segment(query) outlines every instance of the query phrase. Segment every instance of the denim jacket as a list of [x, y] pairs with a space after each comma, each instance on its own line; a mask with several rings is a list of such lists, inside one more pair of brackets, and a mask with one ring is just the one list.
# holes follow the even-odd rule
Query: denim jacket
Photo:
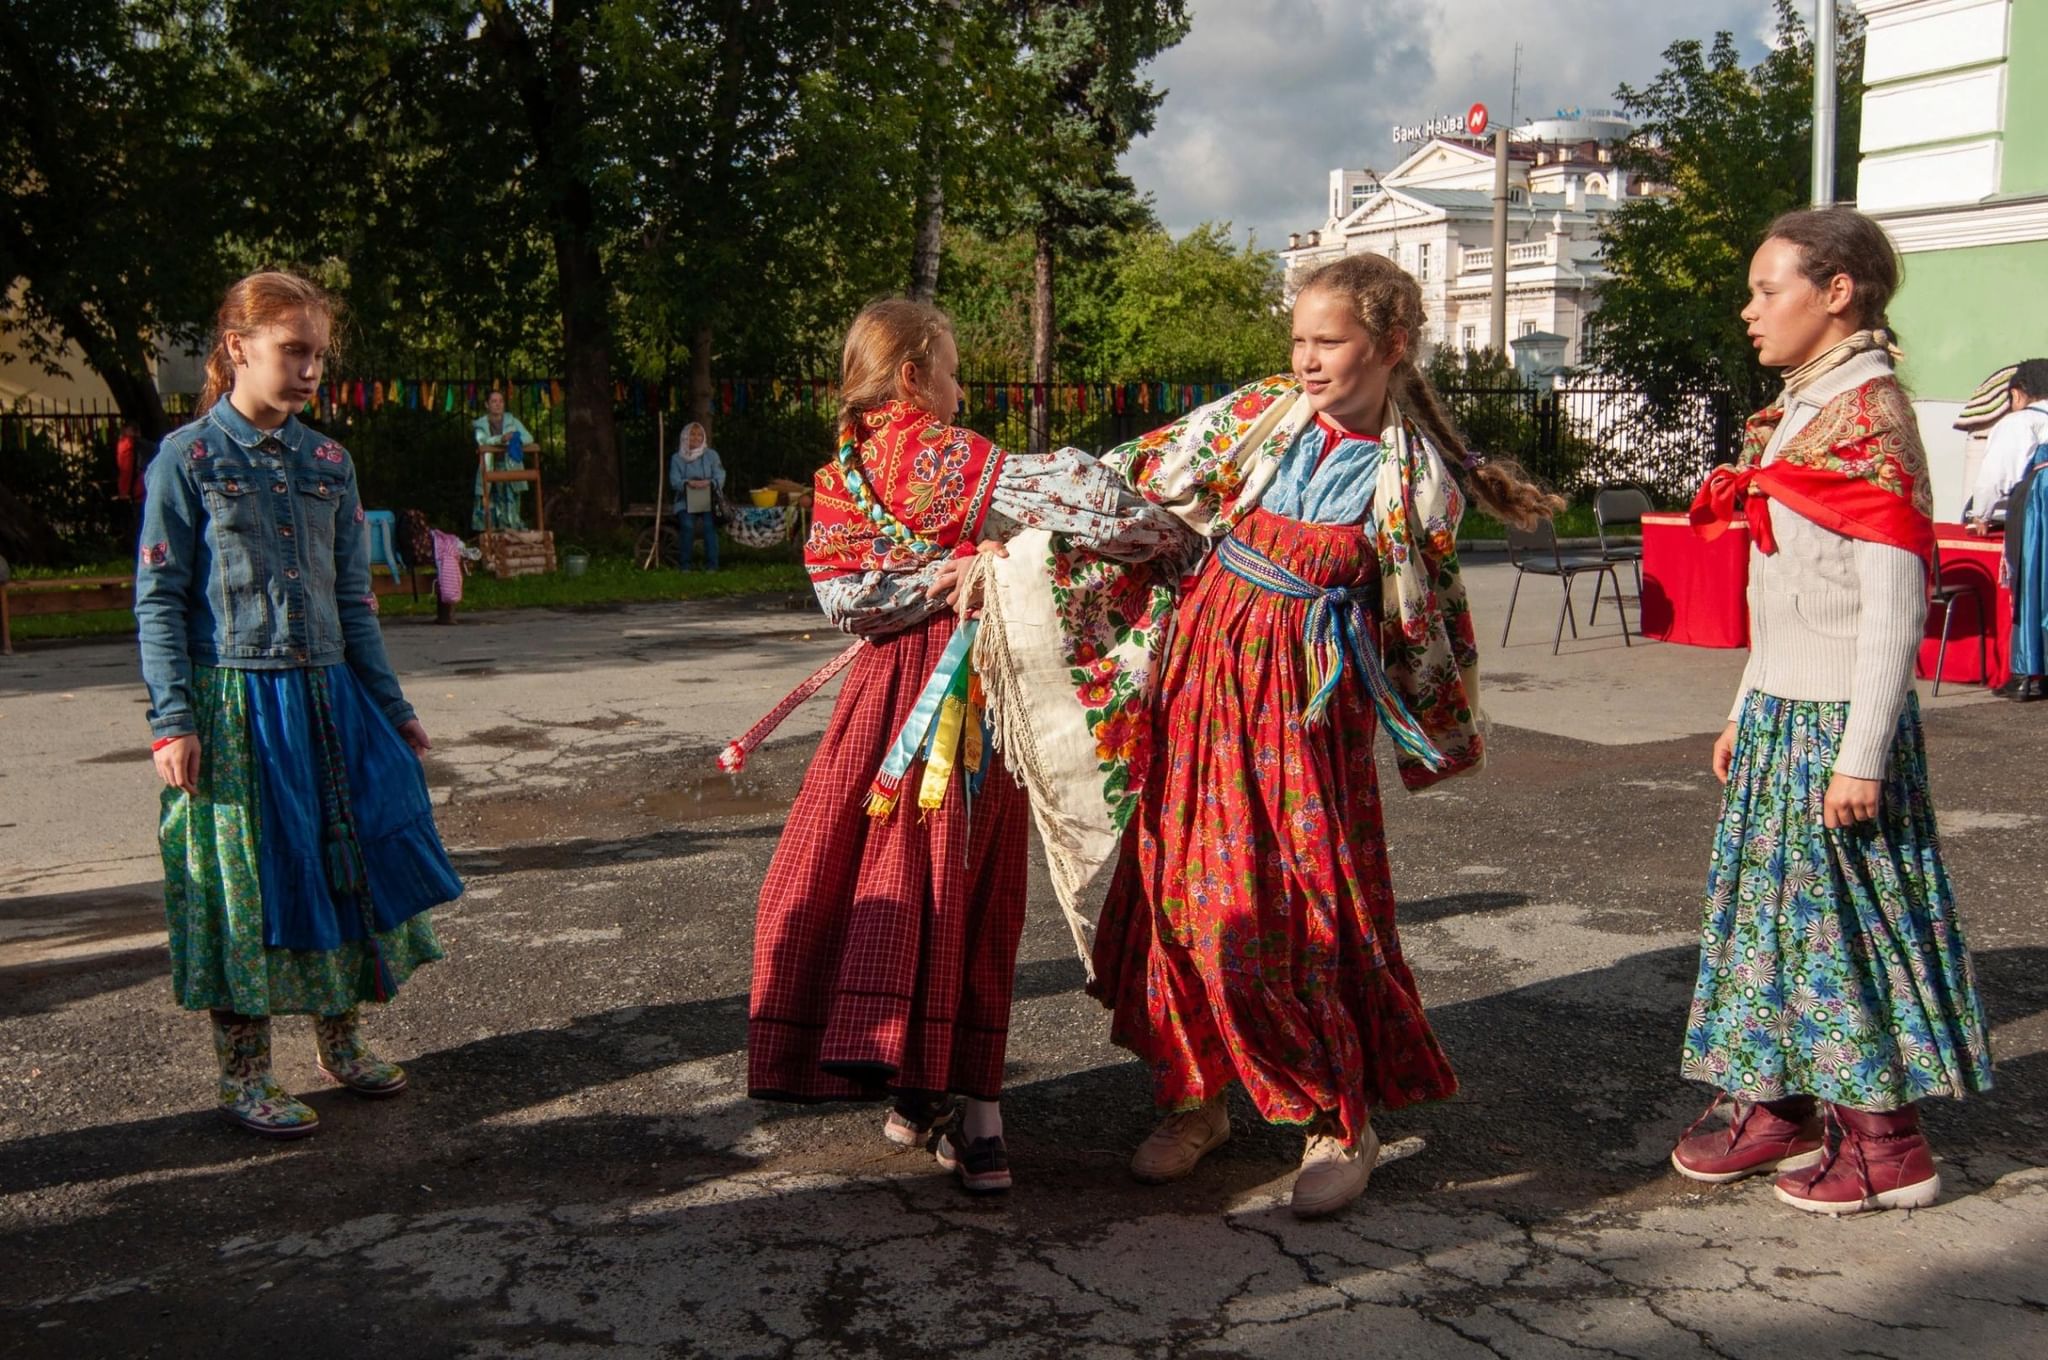
[[364, 521], [353, 464], [344, 448], [291, 418], [273, 434], [258, 430], [223, 398], [198, 419], [168, 436], [148, 468], [134, 607], [154, 737], [193, 734], [191, 672], [195, 664], [236, 669], [286, 669], [347, 663], [373, 701], [396, 726], [413, 718], [387, 657], [375, 611]]

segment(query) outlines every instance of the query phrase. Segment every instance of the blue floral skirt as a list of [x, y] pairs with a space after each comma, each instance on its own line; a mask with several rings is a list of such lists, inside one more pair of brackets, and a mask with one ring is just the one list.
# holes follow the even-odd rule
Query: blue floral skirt
[[1824, 827], [1823, 804], [1849, 711], [1847, 702], [1788, 700], [1753, 692], [1743, 707], [1709, 875], [1698, 977], [1684, 1044], [1681, 1073], [1751, 1101], [1805, 1093], [1859, 1110], [1889, 1111], [1933, 1095], [1963, 1096], [1992, 1086], [1992, 1060], [1972, 966], [1942, 861], [1928, 788], [1917, 698], [1910, 696], [1893, 741], [1877, 819], [1843, 831]]
[[218, 1009], [256, 1016], [287, 1013], [342, 1014], [362, 1001], [387, 1000], [418, 964], [442, 957], [427, 908], [456, 898], [463, 889], [437, 834], [419, 761], [344, 665], [313, 669], [255, 670], [195, 667], [192, 683], [201, 757], [196, 794], [164, 790], [160, 834], [174, 993], [187, 1009]]

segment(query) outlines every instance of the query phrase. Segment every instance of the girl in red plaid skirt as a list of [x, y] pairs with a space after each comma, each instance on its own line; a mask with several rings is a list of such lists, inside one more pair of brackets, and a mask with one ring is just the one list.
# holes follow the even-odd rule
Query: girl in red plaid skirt
[[949, 319], [928, 305], [893, 299], [868, 306], [851, 325], [843, 356], [840, 450], [817, 476], [814, 524], [804, 554], [822, 608], [838, 627], [863, 639], [764, 883], [758, 911], [748, 1045], [750, 1093], [757, 1098], [799, 1101], [891, 1098], [884, 1134], [901, 1145], [929, 1144], [969, 1191], [1001, 1191], [1012, 1183], [999, 1106], [1016, 956], [1024, 916], [1027, 800], [986, 738], [969, 655], [973, 626], [944, 605], [974, 555], [1029, 527], [1050, 529], [1102, 555], [1132, 561], [1183, 551], [1193, 540], [1170, 516], [1127, 493], [1120, 478], [1077, 449], [1032, 456], [1008, 453], [948, 419], [960, 408], [957, 347]]

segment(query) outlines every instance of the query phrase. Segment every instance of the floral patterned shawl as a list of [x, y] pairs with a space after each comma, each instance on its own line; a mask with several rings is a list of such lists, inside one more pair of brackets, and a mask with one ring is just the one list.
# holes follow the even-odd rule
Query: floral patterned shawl
[[[997, 743], [1029, 789], [1058, 895], [1087, 957], [1084, 932], [1100, 902], [1150, 760], [1152, 684], [1179, 593], [1178, 562], [1119, 563], [1072, 549], [1061, 536], [1031, 531], [1009, 542], [1007, 558], [982, 558], [984, 609], [975, 660], [990, 701]], [[1484, 748], [1477, 717], [1477, 653], [1454, 545], [1464, 503], [1442, 460], [1390, 405], [1387, 444], [1373, 501], [1382, 582], [1381, 651], [1389, 679], [1444, 759], [1437, 769], [1403, 756], [1399, 773], [1416, 790], [1481, 764]], [[1224, 536], [1257, 506], [1295, 437], [1314, 415], [1298, 381], [1285, 375], [1255, 383], [1103, 456], [1134, 490], [1210, 541]]]
[[974, 541], [980, 531], [1003, 460], [1003, 453], [976, 432], [952, 425], [899, 399], [869, 410], [861, 418], [863, 435], [857, 451], [861, 475], [885, 507], [915, 535], [915, 543], [898, 542], [878, 527], [850, 493], [841, 467], [835, 461], [816, 473], [813, 523], [803, 557], [813, 582], [866, 572], [915, 570]]
[[1784, 416], [1783, 404], [1759, 412], [1747, 422], [1739, 464], [1715, 469], [1701, 487], [1689, 516], [1696, 533], [1710, 541], [1726, 530], [1736, 515], [1745, 512], [1758, 548], [1768, 554], [1777, 549], [1770, 528], [1768, 501], [1775, 498], [1821, 526], [1848, 537], [1897, 546], [1931, 562], [1933, 550], [1932, 494], [1915, 414], [1896, 378], [1887, 373], [1839, 393], [1782, 445], [1773, 461], [1764, 465], [1762, 457]]

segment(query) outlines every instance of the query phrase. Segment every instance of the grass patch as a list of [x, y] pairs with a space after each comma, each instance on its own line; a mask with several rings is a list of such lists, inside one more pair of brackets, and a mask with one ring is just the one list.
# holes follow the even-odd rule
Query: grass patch
[[[1558, 539], [1581, 537], [1592, 538], [1598, 537], [1598, 528], [1592, 507], [1588, 505], [1572, 505], [1555, 517], [1554, 523]], [[1460, 530], [1460, 539], [1505, 541], [1505, 526], [1499, 521], [1475, 507], [1464, 516]]]
[[[697, 599], [721, 599], [753, 594], [809, 591], [808, 576], [788, 551], [755, 551], [728, 544], [722, 548], [722, 571], [681, 573], [665, 566], [642, 572], [635, 561], [624, 557], [593, 557], [584, 575], [574, 578], [557, 573], [499, 580], [480, 571], [466, 578], [459, 612], [528, 608], [554, 608]], [[76, 613], [25, 616], [14, 619], [11, 632], [18, 641], [133, 635], [136, 624], [131, 610], [108, 610]], [[390, 618], [433, 614], [435, 607], [431, 584], [424, 581], [418, 602], [404, 594], [380, 597], [380, 615]], [[22, 579], [122, 574], [132, 569], [124, 562], [61, 571], [22, 569]]]

